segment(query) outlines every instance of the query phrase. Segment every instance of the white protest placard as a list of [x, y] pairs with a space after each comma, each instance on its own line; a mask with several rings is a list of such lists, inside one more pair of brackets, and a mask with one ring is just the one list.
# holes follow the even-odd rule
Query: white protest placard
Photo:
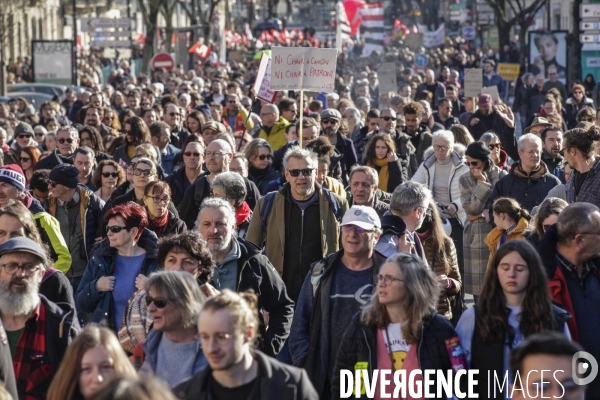
[[34, 82], [39, 83], [45, 83], [65, 85], [69, 85], [72, 83], [73, 69], [73, 42], [64, 40], [54, 41], [40, 41], [34, 40], [32, 43], [33, 69], [33, 74]]
[[272, 53], [271, 76], [271, 90], [306, 90], [324, 92], [333, 92], [336, 68], [337, 54], [337, 50], [333, 49], [304, 47], [272, 47]]
[[397, 93], [398, 89], [397, 85], [396, 66], [394, 62], [390, 62], [381, 64], [377, 71], [379, 84], [379, 87], [382, 88], [382, 93], [392, 91]]
[[269, 56], [263, 52], [262, 55], [261, 60], [253, 89], [254, 92], [258, 98], [273, 104], [277, 93], [270, 88], [271, 74], [271, 60]]
[[482, 69], [478, 68], [468, 69], [465, 73], [463, 82], [464, 90], [464, 97], [476, 97], [482, 92], [483, 82]]
[[485, 87], [481, 90], [481, 94], [489, 94], [494, 102], [498, 101], [500, 97], [499, 94], [497, 86], [493, 86], [489, 87]]

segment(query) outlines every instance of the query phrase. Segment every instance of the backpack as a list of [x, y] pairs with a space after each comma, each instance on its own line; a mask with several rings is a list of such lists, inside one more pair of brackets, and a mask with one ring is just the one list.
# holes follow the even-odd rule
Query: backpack
[[[260, 212], [260, 216], [261, 226], [263, 234], [263, 242], [261, 246], [264, 248], [265, 241], [266, 237], [267, 219], [273, 204], [275, 196], [278, 192], [274, 191], [270, 192], [264, 196], [264, 202], [262, 208]], [[331, 207], [335, 217], [338, 222], [341, 222], [343, 215], [341, 206], [339, 202], [333, 193], [329, 190], [323, 187], [322, 189], [323, 193], [326, 197]]]

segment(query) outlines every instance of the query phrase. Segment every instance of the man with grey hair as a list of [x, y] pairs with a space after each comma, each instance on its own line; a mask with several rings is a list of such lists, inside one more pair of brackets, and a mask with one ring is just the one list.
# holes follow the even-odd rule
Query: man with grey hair
[[303, 366], [321, 398], [331, 398], [330, 389], [341, 338], [343, 333], [352, 321], [353, 316], [368, 304], [372, 293], [377, 287], [377, 278], [380, 266], [385, 263], [386, 257], [373, 250], [381, 233], [381, 222], [377, 214], [371, 207], [354, 205], [344, 215], [341, 226], [341, 249], [312, 264], [310, 271], [305, 278], [297, 305], [288, 342], [294, 366]]
[[[600, 342], [596, 339], [600, 325], [600, 309], [597, 305], [600, 300], [600, 278], [598, 274], [600, 267], [600, 209], [591, 203], [579, 202], [570, 205], [561, 211], [558, 217], [557, 223], [548, 227], [539, 244], [539, 252], [542, 259], [552, 292], [553, 300], [566, 310], [572, 317], [567, 322], [573, 340], [581, 344], [585, 351], [590, 353], [596, 360], [600, 359]], [[588, 388], [588, 392], [597, 395], [600, 391], [600, 379], [594, 379]]]
[[51, 169], [60, 164], [73, 164], [73, 158], [75, 150], [79, 147], [80, 140], [79, 137], [79, 132], [74, 127], [66, 126], [58, 129], [56, 136], [57, 143], [57, 147], [53, 153], [42, 159], [37, 163], [35, 168], [36, 170], [45, 169]]
[[389, 199], [391, 196], [378, 189], [379, 179], [377, 171], [373, 168], [368, 166], [362, 166], [356, 165], [351, 169], [350, 176], [350, 192], [347, 197], [349, 202], [353, 205], [367, 206], [373, 208], [381, 219], [389, 209]]
[[549, 172], [547, 167], [541, 159], [542, 149], [542, 143], [540, 137], [530, 133], [520, 136], [517, 144], [520, 161], [515, 162], [512, 166], [510, 172], [499, 180], [494, 187], [490, 200], [490, 210], [496, 198], [503, 197], [511, 197], [518, 201], [521, 206], [530, 212], [544, 200], [551, 189], [561, 183], [560, 180]]
[[51, 382], [58, 369], [67, 348], [80, 329], [75, 309], [68, 303], [53, 303], [44, 296], [39, 294], [39, 287], [43, 279], [47, 260], [45, 250], [33, 240], [25, 237], [15, 237], [0, 245], [0, 321], [6, 331], [2, 343], [8, 342], [11, 352], [17, 386], [18, 398], [44, 398]]
[[287, 293], [285, 284], [267, 257], [254, 245], [236, 236], [236, 214], [230, 203], [220, 198], [209, 198], [204, 201], [198, 217], [197, 228], [203, 238], [206, 242], [216, 263], [212, 283], [215, 288], [219, 290], [228, 289], [239, 292], [243, 292], [251, 290], [258, 295], [258, 309], [264, 309], [268, 314], [268, 320], [264, 321], [264, 315], [259, 313], [261, 338], [263, 338], [259, 345], [260, 350], [274, 357], [279, 353], [289, 334], [294, 310], [293, 303]]
[[335, 109], [340, 98], [338, 94], [333, 92], [326, 95], [326, 107], [324, 108], [331, 108]]
[[290, 123], [281, 116], [278, 107], [272, 104], [266, 104], [261, 108], [260, 117], [262, 120], [263, 125], [257, 137], [268, 141], [274, 151], [287, 144], [287, 140], [285, 136], [285, 129]]
[[[231, 146], [227, 141], [220, 139], [216, 139], [209, 144], [206, 148], [205, 154], [206, 166], [210, 173], [199, 176], [193, 184], [187, 188], [178, 209], [180, 217], [185, 223], [189, 230], [193, 229], [201, 205], [203, 201], [212, 196], [210, 185], [218, 174], [229, 171], [230, 163], [233, 157], [233, 151]], [[260, 197], [260, 193], [256, 185], [245, 177], [243, 177], [247, 189], [246, 200], [250, 208], [254, 209], [257, 201]]]
[[411, 181], [407, 181], [394, 190], [390, 203], [390, 212], [383, 216], [381, 220], [383, 233], [376, 246], [375, 249], [387, 257], [397, 252], [410, 253], [418, 255], [424, 263], [427, 263], [421, 243], [415, 232], [422, 224], [426, 217], [431, 218], [430, 202], [432, 198], [432, 193], [425, 185]]
[[347, 107], [342, 114], [342, 118], [347, 121], [348, 127], [348, 137], [353, 140], [356, 136], [360, 134], [360, 129], [364, 126], [361, 115], [360, 111], [356, 108], [352, 107]]
[[339, 222], [348, 205], [346, 200], [323, 188], [316, 181], [316, 172], [318, 165], [317, 155], [310, 150], [294, 146], [284, 155], [283, 166], [287, 181], [279, 191], [270, 193], [258, 201], [248, 232], [247, 240], [260, 247], [264, 246], [264, 252], [282, 277], [291, 298], [297, 300], [305, 277], [312, 263], [339, 249]]
[[417, 88], [416, 93], [427, 90], [433, 94], [432, 100], [430, 104], [431, 108], [437, 107], [439, 99], [446, 97], [446, 90], [444, 84], [435, 80], [435, 73], [432, 69], [428, 69], [425, 74], [425, 82], [421, 83]]
[[242, 175], [235, 172], [223, 172], [215, 177], [211, 185], [211, 190], [214, 197], [223, 199], [229, 202], [235, 210], [236, 214], [236, 231], [239, 238], [245, 239], [252, 215], [252, 210], [245, 200], [247, 192], [246, 186]]

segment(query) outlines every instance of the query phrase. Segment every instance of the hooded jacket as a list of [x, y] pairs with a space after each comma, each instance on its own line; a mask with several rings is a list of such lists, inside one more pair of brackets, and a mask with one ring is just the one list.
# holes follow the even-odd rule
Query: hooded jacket
[[[483, 242], [489, 247], [490, 255], [488, 261], [488, 266], [489, 266], [499, 246], [501, 238], [505, 231], [496, 227], [487, 235]], [[506, 242], [513, 240], [520, 239], [524, 240], [526, 239], [523, 233], [528, 227], [529, 221], [524, 218], [519, 218], [521, 219], [517, 222], [517, 226], [511, 231], [507, 233]]]
[[547, 168], [544, 162], [540, 162], [539, 168], [529, 174], [525, 173], [521, 168], [520, 161], [513, 164], [509, 173], [498, 181], [494, 187], [489, 201], [490, 207], [490, 215], [492, 215], [492, 205], [496, 198], [501, 197], [512, 197], [524, 208], [531, 212], [533, 208], [543, 202], [549, 191], [554, 187], [560, 184], [559, 179], [547, 172]]
[[273, 151], [274, 151], [287, 144], [287, 139], [285, 136], [285, 128], [291, 124], [287, 120], [280, 116], [278, 120], [274, 123], [268, 135], [263, 127], [259, 133], [258, 138], [263, 139], [268, 141], [271, 146]]
[[[106, 322], [111, 326], [113, 322], [112, 314], [113, 312], [113, 305], [112, 292], [99, 292], [97, 288], [97, 281], [104, 276], [113, 276], [116, 263], [116, 259], [117, 249], [110, 247], [109, 239], [105, 237], [97, 246], [94, 250], [77, 290], [75, 297], [75, 301], [77, 308], [80, 312], [92, 314], [89, 322]], [[145, 228], [137, 244], [146, 251], [146, 257], [142, 263], [141, 274], [148, 276], [157, 269], [158, 265], [157, 256], [157, 236], [152, 232]]]

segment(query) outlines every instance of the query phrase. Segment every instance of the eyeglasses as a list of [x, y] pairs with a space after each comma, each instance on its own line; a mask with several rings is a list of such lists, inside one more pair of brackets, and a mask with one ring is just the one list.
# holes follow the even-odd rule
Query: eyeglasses
[[153, 175], [154, 175], [154, 171], [151, 169], [143, 169], [135, 168], [133, 172], [134, 176], [142, 176], [147, 177]]
[[307, 168], [303, 169], [289, 169], [287, 170], [292, 177], [298, 177], [300, 174], [301, 172], [304, 177], [311, 176], [313, 172], [316, 169], [312, 168]]
[[586, 117], [582, 118], [580, 122], [594, 122], [594, 121], [593, 117]]
[[425, 208], [424, 206], [420, 206], [416, 208], [422, 208], [424, 209], [426, 214], [428, 215], [432, 215], [432, 209], [428, 207], [429, 208]]
[[388, 116], [384, 116], [380, 117], [380, 118], [387, 122], [387, 121], [394, 120], [395, 122], [396, 118]]
[[374, 230], [369, 230], [353, 225], [344, 225], [342, 228], [343, 230], [347, 232], [351, 232], [353, 230], [358, 234], [368, 233], [372, 233], [373, 231]]
[[490, 150], [493, 150], [497, 148], [500, 149], [502, 148], [502, 144], [500, 143], [497, 143], [493, 144], [489, 144], [488, 147]]
[[206, 150], [205, 155], [206, 158], [210, 158], [214, 156], [214, 158], [218, 158], [222, 156], [230, 153], [219, 152], [217, 151], [213, 152], [207, 151]]
[[479, 161], [473, 161], [471, 162], [467, 162], [467, 164], [471, 166], [476, 167], [479, 165]]
[[201, 155], [201, 153], [197, 152], [184, 152], [184, 156], [190, 157], [192, 156], [196, 157], [200, 157]]
[[20, 139], [28, 138], [30, 138], [33, 136], [29, 134], [20, 134], [16, 137]]
[[116, 172], [103, 172], [102, 175], [103, 177], [107, 178], [111, 177], [116, 178], [118, 178], [118, 173]]
[[146, 306], [150, 306], [153, 302], [156, 308], [161, 309], [165, 308], [168, 302], [172, 302], [174, 300], [170, 299], [161, 297], [157, 297], [155, 298], [148, 295], [146, 295]]
[[53, 181], [49, 181], [49, 185], [54, 188], [55, 187], [57, 186], [57, 183]]
[[122, 231], [123, 230], [127, 230], [127, 227], [125, 226], [120, 226], [114, 225], [112, 226], [107, 226], [106, 228], [107, 232], [118, 233]]
[[395, 281], [403, 282], [403, 280], [398, 278], [396, 278], [390, 275], [383, 275], [379, 274], [377, 278], [378, 279], [378, 283], [385, 283], [386, 286], [391, 284], [394, 280]]
[[163, 197], [163, 198], [156, 196], [146, 196], [147, 198], [151, 198], [155, 204], [162, 204], [160, 203], [168, 204], [170, 200], [170, 197]]
[[332, 124], [336, 124], [337, 122], [336, 120], [330, 119], [324, 119], [320, 122], [324, 125]]
[[272, 159], [272, 155], [270, 154], [266, 154], [268, 155], [261, 155], [256, 157], [262, 161], [266, 160], [264, 159], [270, 160]]
[[64, 144], [65, 142], [69, 144], [72, 144], [73, 143], [73, 139], [71, 138], [62, 138], [57, 141], [61, 144]]
[[447, 151], [449, 148], [449, 146], [445, 145], [434, 145], [433, 147], [435, 151]]
[[[218, 333], [214, 335], [214, 340], [217, 345], [221, 346], [226, 344], [233, 336], [232, 334], [226, 333]], [[206, 335], [200, 335], [200, 338], [201, 342], [206, 343], [209, 341], [210, 337]]]
[[0, 265], [0, 267], [4, 268], [7, 274], [12, 275], [14, 275], [20, 268], [24, 271], [26, 275], [31, 275], [41, 268], [40, 267], [39, 264], [26, 264], [10, 263], [6, 263], [8, 264], [4, 264]]
[[23, 162], [27, 162], [31, 161], [31, 158], [25, 157], [20, 157], [20, 160], [23, 164]]
[[172, 116], [177, 116], [178, 114], [179, 113], [171, 112], [166, 114], [170, 116], [174, 117]]
[[44, 133], [40, 132], [35, 133], [35, 136], [38, 137], [43, 137], [44, 135]]

